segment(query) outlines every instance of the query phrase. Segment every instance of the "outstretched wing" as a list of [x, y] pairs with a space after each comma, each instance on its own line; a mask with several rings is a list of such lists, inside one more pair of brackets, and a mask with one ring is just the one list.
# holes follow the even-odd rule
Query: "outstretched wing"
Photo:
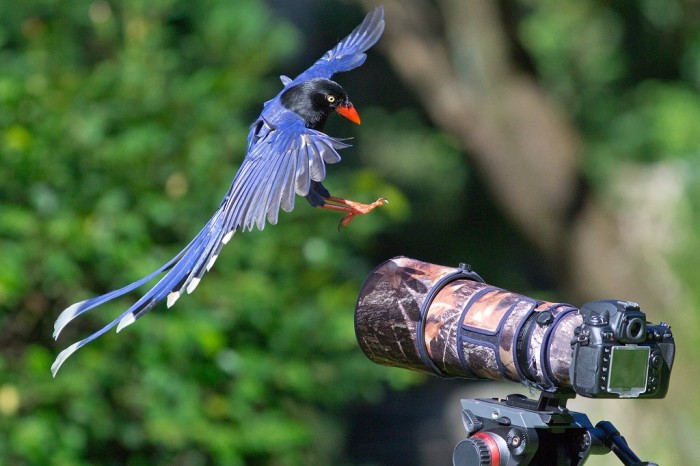
[[121, 289], [72, 305], [61, 313], [54, 325], [54, 338], [58, 337], [63, 328], [76, 317], [104, 303], [126, 294], [167, 271], [163, 277], [141, 298], [112, 322], [88, 337], [71, 345], [60, 353], [51, 367], [54, 376], [67, 358], [84, 345], [97, 338], [116, 326], [118, 331], [134, 322], [166, 297], [168, 308], [185, 292], [190, 293], [195, 289], [204, 273], [211, 269], [221, 249], [238, 230], [264, 229], [266, 219], [272, 224], [277, 223], [279, 210], [292, 211], [296, 194], [304, 196], [309, 192], [311, 181], [322, 181], [325, 177], [325, 164], [341, 161], [337, 150], [350, 146], [316, 130], [305, 128], [303, 121], [291, 112], [283, 117], [276, 128], [267, 127], [263, 135], [252, 146], [237, 173], [226, 195], [214, 215], [190, 243], [171, 260], [153, 273]]
[[342, 40], [332, 49], [327, 52], [309, 68], [287, 84], [291, 85], [315, 78], [324, 78], [329, 79], [334, 73], [349, 71], [363, 64], [366, 59], [365, 52], [379, 40], [384, 30], [384, 11], [382, 6], [378, 6], [369, 12], [361, 24], [356, 27], [347, 37]]

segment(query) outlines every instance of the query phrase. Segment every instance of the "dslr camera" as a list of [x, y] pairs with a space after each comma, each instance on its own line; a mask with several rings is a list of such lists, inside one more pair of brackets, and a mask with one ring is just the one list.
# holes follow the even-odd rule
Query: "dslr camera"
[[574, 337], [572, 341], [573, 355], [570, 368], [570, 377], [574, 391], [579, 395], [595, 398], [663, 398], [668, 391], [674, 348], [674, 343], [669, 324], [649, 325], [638, 304], [627, 301], [605, 300], [585, 304], [579, 309], [583, 320], [582, 325], [574, 330]]

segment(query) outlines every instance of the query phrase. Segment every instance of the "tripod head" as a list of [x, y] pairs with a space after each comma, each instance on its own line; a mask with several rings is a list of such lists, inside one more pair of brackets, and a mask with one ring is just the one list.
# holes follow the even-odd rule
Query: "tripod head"
[[462, 418], [468, 437], [456, 446], [453, 453], [453, 466], [500, 466], [535, 465], [578, 466], [583, 465], [590, 455], [601, 455], [613, 451], [624, 465], [643, 466], [656, 466], [656, 463], [641, 461], [628, 446], [625, 440], [609, 421], [600, 421], [593, 427], [586, 414], [570, 411], [566, 407], [566, 402], [576, 395], [572, 392], [542, 392], [538, 401], [518, 394], [510, 395], [503, 399], [462, 399]]

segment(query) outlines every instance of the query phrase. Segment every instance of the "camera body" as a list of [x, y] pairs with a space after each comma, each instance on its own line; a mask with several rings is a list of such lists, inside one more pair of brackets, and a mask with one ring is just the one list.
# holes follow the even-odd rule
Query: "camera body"
[[644, 314], [636, 303], [626, 301], [606, 300], [584, 304], [579, 310], [584, 322], [575, 330], [572, 342], [573, 354], [570, 370], [571, 383], [576, 393], [583, 396], [594, 398], [662, 398], [667, 394], [675, 350], [675, 345], [669, 324], [663, 323], [655, 325], [648, 324]]

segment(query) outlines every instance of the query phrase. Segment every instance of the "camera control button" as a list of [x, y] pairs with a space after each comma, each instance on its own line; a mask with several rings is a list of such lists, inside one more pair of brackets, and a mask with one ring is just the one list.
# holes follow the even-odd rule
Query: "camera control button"
[[480, 430], [483, 424], [476, 415], [469, 410], [462, 410], [462, 416], [463, 424], [468, 434], [472, 434]]
[[510, 418], [503, 416], [502, 416], [497, 419], [496, 420], [497, 423], [503, 426], [510, 426], [512, 422]]
[[528, 445], [528, 436], [527, 431], [517, 428], [512, 428], [508, 433], [506, 439], [506, 443], [508, 448], [512, 455], [517, 456], [522, 455]]
[[625, 311], [632, 312], [636, 312], [640, 311], [640, 305], [634, 302], [628, 301], [624, 303], [624, 307]]
[[453, 464], [456, 466], [473, 466], [471, 465], [485, 466], [496, 465], [500, 463], [500, 457], [498, 449], [493, 440], [491, 440], [495, 447], [495, 454], [488, 441], [483, 438], [477, 437], [470, 437], [457, 445], [453, 453]]
[[537, 314], [536, 321], [540, 326], [546, 326], [551, 324], [554, 320], [553, 316], [551, 312], [547, 310], [543, 311]]

